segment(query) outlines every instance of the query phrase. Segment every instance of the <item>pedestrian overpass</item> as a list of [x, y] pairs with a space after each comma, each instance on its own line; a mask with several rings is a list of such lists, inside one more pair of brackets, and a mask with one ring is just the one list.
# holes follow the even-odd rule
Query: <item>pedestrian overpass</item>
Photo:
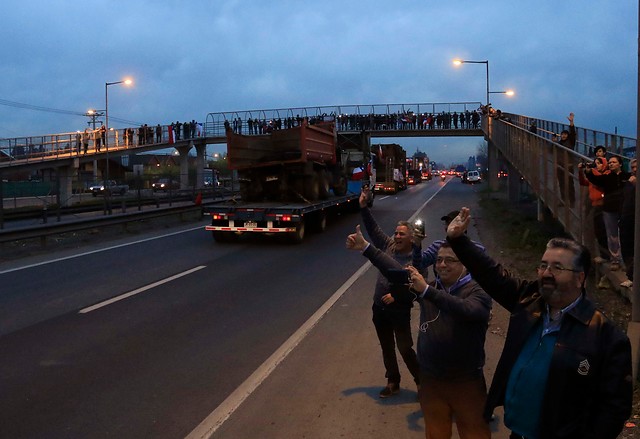
[[[109, 179], [109, 163], [125, 160], [130, 155], [173, 148], [178, 152], [182, 188], [188, 187], [188, 156], [193, 148], [196, 153], [196, 187], [203, 187], [207, 144], [225, 144], [225, 122], [243, 134], [261, 135], [266, 127], [285, 128], [290, 124], [296, 124], [303, 120], [335, 120], [338, 136], [357, 138], [356, 142], [370, 142], [371, 138], [483, 136], [488, 142], [489, 185], [497, 190], [497, 169], [508, 168], [508, 188], [511, 199], [517, 199], [522, 185], [526, 183], [539, 199], [541, 216], [545, 206], [562, 223], [568, 233], [581, 242], [592, 243], [591, 221], [585, 221], [588, 208], [586, 189], [579, 186], [576, 166], [568, 166], [564, 174], [565, 184], [559, 185], [556, 173], [562, 163], [574, 163], [588, 159], [596, 145], [604, 145], [610, 153], [627, 158], [635, 153], [636, 139], [577, 127], [577, 143], [575, 151], [565, 148], [551, 141], [552, 135], [568, 128], [565, 124], [522, 115], [504, 113], [498, 118], [479, 114], [480, 102], [455, 102], [450, 103], [423, 103], [326, 106], [254, 110], [209, 113], [198, 135], [171, 136], [172, 125], [161, 126], [160, 135], [149, 138], [135, 136], [125, 143], [124, 129], [112, 129], [107, 133], [105, 145], [100, 150], [91, 142], [86, 152], [82, 146], [82, 133], [78, 132], [5, 139], [0, 139], [0, 199], [3, 179], [16, 172], [49, 169], [58, 182], [60, 204], [71, 197], [73, 179], [80, 169], [92, 168], [95, 178]], [[563, 202], [572, 198], [577, 201], [573, 204]], [[537, 127], [535, 134], [530, 129], [533, 124]], [[476, 122], [471, 118], [474, 114], [478, 116]]]

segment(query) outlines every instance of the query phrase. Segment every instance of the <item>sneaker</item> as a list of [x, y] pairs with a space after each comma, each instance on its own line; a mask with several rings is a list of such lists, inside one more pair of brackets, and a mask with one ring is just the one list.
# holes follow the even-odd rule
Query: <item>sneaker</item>
[[611, 285], [607, 277], [606, 276], [602, 276], [597, 286], [599, 290], [600, 289], [607, 289], [611, 287]]
[[630, 288], [633, 286], [633, 282], [630, 280], [628, 279], [620, 283], [620, 285], [621, 287]]
[[382, 389], [379, 393], [379, 397], [382, 398], [387, 398], [395, 394], [399, 393], [399, 385], [395, 383], [388, 383], [386, 387]]

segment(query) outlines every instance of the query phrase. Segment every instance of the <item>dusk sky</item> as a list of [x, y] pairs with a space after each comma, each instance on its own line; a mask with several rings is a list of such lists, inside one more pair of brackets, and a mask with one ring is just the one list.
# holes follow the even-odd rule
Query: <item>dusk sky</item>
[[[485, 101], [486, 83], [484, 64], [452, 65], [452, 59], [489, 60], [491, 91], [514, 89], [516, 96], [492, 95], [493, 106], [504, 111], [561, 122], [573, 111], [578, 126], [636, 137], [638, 1], [585, 2], [576, 0], [540, 1], [436, 2], [413, 0], [352, 2], [327, 0], [323, 1], [140, 1], [7, 0], [3, 1], [2, 52], [0, 95], [0, 138], [84, 130], [88, 118], [80, 116], [90, 108], [103, 109], [105, 83], [132, 77], [133, 87], [109, 86], [109, 108], [110, 126], [120, 128], [147, 123], [153, 125], [195, 119], [203, 123], [208, 112], [297, 107], [367, 104]], [[399, 141], [411, 154], [417, 146], [439, 162], [462, 161], [476, 152], [479, 138], [433, 140], [415, 139]], [[64, 111], [39, 111], [35, 108]]]

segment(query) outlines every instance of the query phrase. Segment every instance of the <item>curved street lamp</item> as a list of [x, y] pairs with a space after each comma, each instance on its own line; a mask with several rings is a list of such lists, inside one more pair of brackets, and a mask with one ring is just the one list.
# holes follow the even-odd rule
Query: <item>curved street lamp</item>
[[465, 63], [480, 64], [485, 64], [486, 66], [486, 104], [488, 107], [489, 103], [489, 93], [490, 95], [489, 86], [489, 60], [479, 61], [464, 60], [458, 59], [454, 59], [453, 62], [454, 65], [458, 66]]
[[[105, 130], [106, 132], [104, 141], [106, 153], [106, 160], [105, 177], [104, 181], [105, 185], [109, 185], [109, 148], [108, 144], [109, 134], [108, 97], [108, 87], [112, 85], [121, 84], [130, 85], [134, 82], [128, 78], [120, 81], [110, 82], [105, 82]], [[105, 186], [105, 195], [106, 207], [109, 215], [113, 214], [112, 213], [110, 198], [109, 188]]]

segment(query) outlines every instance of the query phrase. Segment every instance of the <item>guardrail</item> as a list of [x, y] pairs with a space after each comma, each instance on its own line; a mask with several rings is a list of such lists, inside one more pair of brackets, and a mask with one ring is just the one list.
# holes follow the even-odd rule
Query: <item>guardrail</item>
[[203, 216], [203, 206], [192, 206], [162, 207], [152, 211], [143, 211], [106, 216], [102, 216], [54, 223], [41, 224], [36, 226], [5, 230], [0, 231], [0, 243], [4, 243], [27, 240], [40, 239], [43, 246], [45, 246], [49, 237], [67, 233], [85, 230], [98, 227], [105, 227], [117, 225], [124, 225], [132, 222], [175, 215], [179, 215], [183, 220], [185, 216], [192, 215]]

